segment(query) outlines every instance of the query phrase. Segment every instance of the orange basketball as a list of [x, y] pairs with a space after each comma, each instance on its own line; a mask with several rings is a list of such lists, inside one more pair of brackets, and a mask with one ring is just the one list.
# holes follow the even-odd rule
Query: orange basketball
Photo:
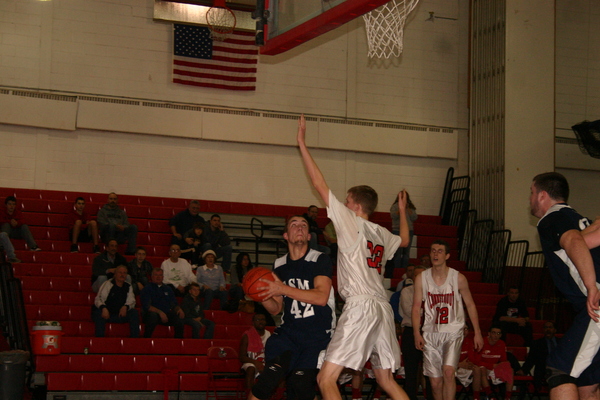
[[263, 267], [256, 267], [248, 271], [244, 277], [242, 284], [244, 293], [254, 301], [263, 301], [262, 297], [257, 295], [264, 290], [258, 290], [259, 287], [264, 287], [266, 283], [259, 281], [262, 279], [271, 281], [275, 280], [272, 275], [272, 271], [267, 269]]

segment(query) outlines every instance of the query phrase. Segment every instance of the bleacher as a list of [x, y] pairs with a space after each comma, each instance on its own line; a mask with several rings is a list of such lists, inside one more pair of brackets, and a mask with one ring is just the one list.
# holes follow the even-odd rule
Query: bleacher
[[[13, 264], [13, 274], [21, 280], [29, 328], [38, 320], [57, 320], [63, 326], [62, 354], [58, 356], [35, 356], [36, 371], [41, 374], [49, 392], [58, 393], [122, 391], [127, 392], [166, 391], [197, 392], [206, 390], [208, 348], [212, 346], [229, 346], [237, 348], [242, 333], [250, 326], [251, 314], [232, 313], [216, 310], [216, 301], [206, 317], [216, 322], [215, 340], [191, 339], [191, 328], [186, 326], [184, 339], [173, 339], [172, 327], [158, 326], [152, 339], [128, 339], [129, 329], [126, 324], [107, 324], [106, 338], [95, 338], [91, 310], [95, 295], [91, 290], [91, 265], [95, 256], [91, 251], [91, 244], [80, 244], [80, 253], [71, 253], [67, 228], [63, 224], [63, 217], [72, 207], [77, 196], [86, 198], [86, 211], [93, 216], [106, 201], [107, 194], [0, 188], [0, 198], [14, 195], [42, 252], [30, 252], [22, 240], [13, 241], [20, 264]], [[306, 212], [304, 207], [238, 203], [201, 200], [202, 215], [207, 218], [213, 213], [221, 214], [223, 224], [232, 238], [235, 252], [246, 251], [253, 254], [253, 260], [260, 254], [260, 264], [268, 266], [276, 256], [285, 252], [280, 246], [285, 217]], [[168, 219], [188, 206], [188, 200], [142, 196], [119, 195], [119, 204], [138, 227], [138, 243], [146, 248], [149, 261], [157, 268], [167, 256], [170, 239]], [[466, 263], [459, 260], [457, 230], [454, 226], [442, 225], [441, 217], [421, 215], [414, 225], [416, 247], [412, 251], [413, 261], [428, 253], [431, 242], [438, 238], [445, 238], [453, 247], [449, 264], [467, 276], [479, 312], [482, 331], [487, 332], [496, 304], [501, 297], [498, 283], [482, 283], [482, 272], [467, 271]], [[519, 336], [509, 335], [507, 345], [523, 358], [526, 354]], [[376, 212], [371, 219], [389, 229], [391, 224], [388, 212]], [[393, 279], [385, 284], [395, 287], [404, 271], [395, 270]], [[541, 336], [543, 321], [532, 321], [536, 337]], [[325, 210], [321, 208], [318, 222], [321, 227], [326, 225]]]

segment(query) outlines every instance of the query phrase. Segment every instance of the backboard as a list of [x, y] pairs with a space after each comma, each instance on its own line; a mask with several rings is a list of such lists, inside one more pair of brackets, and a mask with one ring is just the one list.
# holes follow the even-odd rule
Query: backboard
[[265, 7], [270, 12], [265, 29], [265, 44], [261, 47], [260, 54], [271, 55], [280, 54], [342, 25], [388, 2], [390, 0], [265, 0]]

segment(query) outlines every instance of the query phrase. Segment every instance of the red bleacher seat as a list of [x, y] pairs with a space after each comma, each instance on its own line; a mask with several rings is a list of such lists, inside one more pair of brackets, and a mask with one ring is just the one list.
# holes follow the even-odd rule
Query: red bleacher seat
[[129, 205], [129, 204], [122, 207], [126, 213], [129, 219], [133, 219], [137, 218], [141, 219], [145, 219], [149, 218], [149, 210], [147, 206], [143, 205]]
[[174, 216], [176, 212], [173, 207], [161, 207], [156, 206], [152, 207], [149, 207], [149, 218], [154, 219], [159, 219], [168, 220]]
[[[148, 232], [165, 233], [170, 231], [170, 229], [169, 224], [167, 220], [148, 220], [147, 223], [147, 230]], [[170, 239], [170, 234], [169, 236], [169, 241]]]

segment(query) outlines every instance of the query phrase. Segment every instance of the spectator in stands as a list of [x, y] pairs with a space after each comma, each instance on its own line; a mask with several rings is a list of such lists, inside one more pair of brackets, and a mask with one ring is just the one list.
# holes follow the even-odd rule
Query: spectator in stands
[[111, 239], [116, 239], [120, 245], [127, 242], [127, 248], [125, 252], [126, 255], [133, 255], [135, 252], [137, 240], [138, 226], [129, 223], [127, 215], [118, 205], [118, 196], [113, 192], [108, 195], [108, 203], [103, 206], [99, 211], [97, 217], [101, 238], [105, 244]]
[[74, 204], [74, 208], [67, 214], [65, 216], [64, 222], [68, 229], [71, 240], [71, 252], [76, 254], [79, 250], [77, 242], [93, 242], [93, 253], [100, 254], [100, 249], [98, 245], [98, 227], [97, 222], [89, 217], [85, 210], [85, 201], [83, 197], [77, 197]]
[[413, 279], [426, 269], [421, 266], [413, 269], [412, 277], [405, 280], [405, 285], [400, 293], [399, 312], [401, 319], [402, 330], [401, 351], [404, 359], [405, 375], [405, 382], [404, 389], [411, 400], [417, 400], [417, 393], [418, 383], [421, 379], [422, 373], [420, 366], [423, 356], [423, 352], [415, 347], [414, 332], [411, 315], [413, 303], [414, 291]]
[[420, 259], [420, 265], [424, 266], [426, 269], [431, 268], [431, 259], [429, 254], [424, 254]]
[[135, 253], [135, 257], [128, 263], [128, 269], [130, 273], [134, 294], [139, 295], [140, 291], [150, 282], [150, 278], [153, 268], [152, 264], [145, 258], [147, 254], [145, 248], [141, 246], [138, 246]]
[[184, 296], [188, 285], [196, 281], [196, 277], [192, 271], [192, 267], [188, 261], [180, 257], [181, 253], [180, 247], [176, 244], [171, 244], [169, 251], [170, 258], [169, 258], [162, 262], [161, 268], [164, 274], [164, 283], [168, 286], [170, 286], [173, 290], [176, 296]]
[[556, 347], [558, 343], [558, 339], [556, 337], [556, 330], [553, 321], [547, 321], [544, 325], [544, 337], [541, 338], [534, 341], [530, 349], [526, 359], [520, 370], [516, 371], [515, 375], [527, 375], [531, 373], [531, 368], [534, 367], [533, 376], [533, 381], [535, 386], [539, 388], [546, 384], [546, 360], [548, 356]]
[[332, 221], [330, 221], [325, 227], [323, 231], [323, 235], [330, 250], [330, 257], [335, 266], [337, 263], [337, 254], [338, 252], [337, 235]]
[[113, 239], [108, 241], [105, 252], [97, 256], [94, 260], [92, 268], [92, 290], [97, 293], [101, 285], [106, 281], [113, 278], [117, 266], [127, 265], [127, 261], [123, 256], [118, 253], [118, 245], [117, 240]]
[[243, 333], [241, 339], [239, 349], [239, 358], [246, 377], [246, 387], [248, 391], [253, 387], [256, 378], [264, 370], [264, 352], [266, 341], [271, 335], [269, 331], [265, 329], [266, 323], [266, 318], [264, 314], [255, 314], [252, 321], [253, 326]]
[[[407, 281], [407, 279], [409, 279], [414, 282], [415, 271], [415, 267], [413, 264], [409, 264], [406, 268], [405, 278], [399, 282], [396, 288], [396, 292], [398, 292], [402, 290], [402, 289], [405, 285]], [[424, 266], [423, 269], [427, 269]]]
[[139, 338], [139, 314], [135, 307], [135, 299], [132, 287], [126, 280], [128, 271], [126, 267], [122, 265], [116, 268], [113, 278], [104, 282], [100, 288], [94, 302], [94, 306], [92, 312], [92, 318], [95, 323], [95, 337], [105, 337], [105, 326], [107, 322], [116, 323], [129, 323], [130, 329], [130, 337], [135, 338]]
[[163, 284], [163, 272], [160, 268], [156, 268], [152, 271], [151, 282], [141, 291], [140, 296], [142, 304], [143, 319], [145, 323], [144, 338], [151, 338], [157, 324], [174, 326], [174, 338], [183, 338], [184, 324], [184, 320], [185, 314], [178, 304], [172, 289], [168, 286]]
[[[491, 393], [490, 380], [493, 385], [498, 385], [502, 383], [506, 383], [505, 399], [510, 400], [512, 394], [513, 382], [513, 371], [507, 358], [505, 342], [500, 339], [502, 335], [502, 328], [498, 325], [492, 325], [489, 331], [483, 347], [479, 353], [475, 363], [480, 369], [479, 373], [474, 375], [474, 380], [477, 376], [481, 381], [477, 384], [473, 383], [473, 387], [481, 387], [488, 398]], [[479, 399], [479, 393], [474, 391], [474, 400]]]
[[181, 305], [185, 315], [184, 324], [192, 326], [192, 338], [196, 339], [200, 339], [200, 331], [202, 327], [206, 327], [203, 337], [205, 339], [213, 339], [214, 333], [215, 323], [205, 318], [204, 317], [204, 313], [200, 297], [200, 287], [198, 283], [192, 282], [189, 287], [188, 293], [184, 298]]
[[7, 261], [11, 263], [20, 263], [21, 261], [20, 259], [16, 258], [14, 247], [12, 244], [8, 235], [6, 232], [0, 232], [0, 246], [4, 251], [6, 253]]
[[173, 236], [171, 239], [171, 244], [176, 244], [183, 245], [183, 235], [190, 230], [194, 228], [195, 223], [200, 222], [205, 226], [205, 221], [203, 217], [199, 215], [200, 209], [200, 202], [197, 200], [191, 200], [187, 209], [180, 212], [169, 220], [170, 229]]
[[1, 231], [6, 233], [11, 239], [24, 239], [30, 251], [39, 251], [41, 250], [37, 245], [28, 227], [25, 223], [21, 212], [16, 205], [17, 199], [13, 196], [7, 196], [5, 200], [5, 209], [2, 214], [0, 219]]
[[524, 346], [531, 347], [533, 340], [533, 331], [531, 323], [529, 321], [529, 314], [527, 306], [523, 300], [519, 298], [519, 289], [513, 286], [508, 289], [507, 295], [498, 302], [495, 315], [494, 314], [493, 322], [501, 326], [503, 334], [502, 340], [506, 341], [506, 333], [512, 333], [521, 335], [524, 340]]
[[309, 225], [309, 230], [310, 234], [309, 245], [310, 248], [321, 252], [328, 255], [332, 252], [329, 247], [318, 244], [319, 236], [323, 231], [318, 225], [316, 220], [318, 215], [318, 207], [314, 205], [309, 205], [307, 212], [302, 215], [308, 221]]
[[252, 269], [253, 265], [250, 259], [250, 254], [246, 252], [242, 252], [237, 255], [236, 260], [236, 271], [238, 280], [241, 284], [246, 273]]
[[460, 357], [457, 370], [455, 374], [459, 382], [466, 388], [473, 382], [473, 392], [477, 397], [475, 398], [480, 398], [481, 384], [481, 379], [479, 376], [481, 369], [475, 363], [477, 360], [478, 355], [475, 351], [473, 337], [469, 335], [469, 327], [467, 323], [465, 323], [464, 330], [464, 337], [461, 349]]
[[220, 303], [221, 309], [225, 309], [228, 298], [223, 270], [220, 266], [215, 264], [216, 258], [216, 253], [212, 250], [207, 250], [203, 255], [205, 265], [197, 269], [197, 279], [204, 297], [204, 304], [203, 308], [207, 310], [211, 308], [212, 301], [215, 296], [219, 299]]
[[195, 268], [203, 263], [201, 256], [210, 246], [206, 243], [206, 239], [204, 235], [204, 222], [199, 221], [194, 223], [193, 229], [188, 230], [183, 236], [183, 240], [181, 242], [182, 257], [189, 261]]
[[213, 214], [211, 217], [208, 229], [205, 230], [205, 234], [207, 241], [207, 249], [210, 249], [214, 251], [217, 259], [222, 258], [222, 267], [225, 272], [229, 273], [231, 266], [232, 254], [233, 248], [229, 236], [224, 230], [219, 214]]
[[[406, 217], [409, 228], [409, 245], [405, 248], [399, 248], [394, 255], [393, 264], [395, 269], [400, 268], [406, 268], [409, 262], [410, 254], [410, 248], [412, 243], [414, 232], [413, 222], [418, 218], [415, 205], [411, 201], [408, 192], [406, 192]], [[392, 221], [392, 233], [399, 234], [400, 219], [398, 209], [398, 199], [396, 195], [394, 202], [390, 208], [390, 213]], [[386, 277], [392, 278], [393, 272]]]

